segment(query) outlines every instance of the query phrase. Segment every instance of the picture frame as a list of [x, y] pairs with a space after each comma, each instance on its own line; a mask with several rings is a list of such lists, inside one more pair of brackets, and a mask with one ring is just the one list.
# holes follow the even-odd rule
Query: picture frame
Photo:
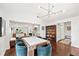
[[44, 26], [42, 26], [42, 30], [44, 30]]
[[71, 26], [67, 26], [67, 30], [70, 31], [71, 30]]

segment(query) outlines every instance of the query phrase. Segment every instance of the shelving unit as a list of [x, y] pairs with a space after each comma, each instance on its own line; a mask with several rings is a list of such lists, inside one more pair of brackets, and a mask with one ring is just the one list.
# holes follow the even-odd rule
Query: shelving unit
[[56, 26], [54, 25], [50, 26], [46, 26], [46, 37], [48, 40], [52, 39], [56, 39]]
[[46, 39], [50, 41], [51, 44], [53, 49], [52, 50], [52, 55], [56, 55], [56, 25], [52, 25], [50, 26], [46, 26]]

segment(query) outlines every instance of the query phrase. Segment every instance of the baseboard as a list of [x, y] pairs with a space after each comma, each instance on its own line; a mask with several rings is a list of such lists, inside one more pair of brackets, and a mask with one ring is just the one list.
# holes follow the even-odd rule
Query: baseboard
[[10, 48], [6, 48], [6, 49], [4, 49], [0, 55], [0, 56], [4, 56], [6, 51], [7, 50]]
[[2, 51], [1, 52], [0, 56], [4, 56], [4, 55], [6, 51], [6, 49]]
[[6, 51], [6, 48], [2, 55], [3, 57]]

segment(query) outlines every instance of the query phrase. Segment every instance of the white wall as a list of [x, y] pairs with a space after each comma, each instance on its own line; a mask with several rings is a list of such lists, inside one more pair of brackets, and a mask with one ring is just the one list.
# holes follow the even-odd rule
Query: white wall
[[[45, 21], [41, 19], [39, 19], [40, 21], [40, 36], [44, 38], [46, 38], [46, 28]], [[44, 26], [44, 30], [42, 30], [42, 26]]]
[[0, 55], [2, 55], [3, 56], [7, 48], [8, 50], [10, 48], [9, 43], [9, 41], [11, 37], [10, 33], [12, 33], [10, 31], [9, 20], [6, 16], [7, 15], [3, 9], [1, 7], [0, 12], [0, 17], [2, 17], [6, 22], [6, 30], [5, 28], [6, 32], [6, 35], [2, 37], [0, 37]]
[[5, 47], [6, 47], [4, 43], [5, 41], [5, 37], [0, 37], [0, 56], [4, 54], [5, 52]]
[[[6, 37], [0, 37], [0, 55], [3, 55], [4, 54], [5, 46], [3, 43], [4, 43], [4, 38]], [[3, 15], [2, 10], [0, 10], [0, 17], [4, 16]]]
[[10, 36], [9, 31], [10, 33], [9, 28], [9, 22], [5, 17], [5, 16], [4, 12], [0, 9], [0, 17], [2, 17], [5, 21], [6, 19], [6, 35], [2, 37], [0, 37], [0, 54], [1, 56], [4, 55], [4, 54], [7, 48], [8, 50], [9, 47], [9, 42]]
[[[40, 28], [40, 35], [41, 37], [46, 38], [46, 29], [45, 25], [41, 25]], [[44, 30], [42, 30], [42, 26], [44, 26]]]
[[0, 56], [3, 56], [5, 53], [6, 49], [10, 48], [9, 47], [9, 40], [8, 42], [9, 38], [8, 36], [2, 36], [4, 37], [0, 37]]
[[72, 34], [71, 37], [72, 35], [71, 43], [72, 41], [72, 46], [78, 47], [79, 49], [79, 16], [77, 17], [72, 18], [71, 28], [71, 32]]

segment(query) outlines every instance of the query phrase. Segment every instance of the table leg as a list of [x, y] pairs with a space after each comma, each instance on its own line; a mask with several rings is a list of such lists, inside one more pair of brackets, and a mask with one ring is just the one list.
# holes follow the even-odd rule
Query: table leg
[[34, 49], [36, 49], [32, 47], [28, 47], [27, 54], [27, 56], [34, 56]]

